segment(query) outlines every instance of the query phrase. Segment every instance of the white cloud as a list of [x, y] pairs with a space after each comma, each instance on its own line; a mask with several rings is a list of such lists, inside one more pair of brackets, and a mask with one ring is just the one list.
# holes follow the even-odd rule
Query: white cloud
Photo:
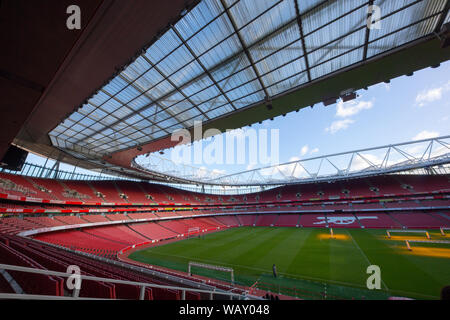
[[[299, 178], [303, 176], [306, 176], [306, 172], [303, 167], [295, 163], [287, 163], [289, 164], [284, 164], [260, 170], [260, 174], [264, 176], [269, 176], [281, 178], [287, 177], [290, 178]], [[288, 162], [300, 161], [300, 158], [295, 156], [290, 158]]]
[[338, 117], [344, 118], [352, 116], [357, 114], [363, 110], [371, 109], [373, 106], [373, 102], [371, 101], [357, 101], [353, 100], [344, 103], [341, 99], [337, 104], [337, 108], [336, 115]]
[[199, 168], [197, 168], [195, 172], [193, 172], [196, 177], [200, 179], [205, 178], [215, 178], [226, 174], [226, 170], [222, 170], [218, 169], [209, 170], [205, 167], [203, 166]]
[[[359, 113], [364, 110], [370, 109], [374, 106], [373, 101], [356, 101], [354, 100], [345, 102], [345, 104], [342, 100], [338, 102], [336, 110], [336, 117], [347, 118], [342, 120], [337, 120], [331, 123], [329, 127], [325, 128], [325, 131], [333, 134], [341, 130], [347, 129], [351, 124], [355, 123], [355, 120], [348, 118], [355, 115]], [[316, 153], [319, 150], [315, 150]]]
[[356, 156], [352, 162], [351, 169], [350, 171], [357, 171], [365, 169], [371, 167], [370, 163], [374, 164], [375, 165], [379, 165], [382, 161], [382, 159], [378, 158], [376, 155], [365, 153]]
[[307, 155], [311, 155], [320, 151], [318, 150], [320, 149], [316, 148], [311, 149], [309, 146], [310, 145], [305, 145], [301, 148], [300, 153], [300, 155], [303, 156]]
[[424, 130], [422, 131], [412, 138], [413, 142], [414, 141], [426, 139], [434, 138], [439, 136], [439, 133], [435, 131], [430, 131]]
[[227, 170], [213, 169], [212, 172], [212, 174], [218, 176], [225, 175], [226, 171]]
[[440, 88], [436, 88], [425, 91], [420, 92], [416, 97], [416, 103], [421, 107], [428, 103], [438, 100], [442, 99], [442, 93], [443, 89], [442, 87]]
[[196, 174], [198, 178], [202, 178], [207, 176], [208, 175], [208, 171], [206, 167], [202, 166], [203, 167], [198, 168]]
[[329, 133], [334, 134], [337, 132], [348, 128], [351, 123], [352, 125], [355, 121], [351, 119], [343, 119], [345, 120], [340, 120], [332, 122], [332, 123], [329, 127], [325, 128], [326, 133], [327, 132], [331, 132]]
[[232, 137], [245, 137], [246, 131], [246, 129], [242, 128], [236, 128], [238, 129], [229, 130], [228, 129], [227, 134]]
[[303, 156], [308, 153], [309, 149], [309, 146], [308, 145], [304, 145], [301, 149], [301, 155]]
[[429, 89], [424, 90], [418, 93], [415, 100], [417, 106], [422, 107], [429, 103], [442, 99], [443, 95], [445, 92], [450, 90], [450, 81], [445, 84], [439, 87], [437, 87]]
[[[291, 164], [283, 165], [278, 166], [277, 169], [282, 172], [285, 176], [299, 178], [306, 173], [303, 167], [294, 163]], [[301, 159], [297, 157], [290, 157], [289, 162], [297, 161]]]

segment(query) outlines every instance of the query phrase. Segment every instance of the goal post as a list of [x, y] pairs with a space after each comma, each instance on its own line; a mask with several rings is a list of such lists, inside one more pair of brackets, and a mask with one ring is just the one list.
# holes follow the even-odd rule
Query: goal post
[[190, 238], [196, 235], [200, 234], [200, 228], [198, 227], [190, 227], [187, 231], [187, 237]]
[[386, 232], [387, 236], [390, 240], [392, 232], [393, 233], [424, 233], [427, 239], [431, 239], [429, 232], [425, 230], [409, 230], [411, 229], [406, 230], [400, 229], [401, 230], [392, 229], [390, 230], [386, 230]]
[[217, 271], [226, 272], [230, 273], [231, 277], [231, 283], [234, 284], [234, 270], [231, 268], [222, 266], [214, 265], [207, 264], [190, 261], [188, 265], [188, 275], [191, 276], [192, 276], [192, 267], [197, 267], [212, 270]]

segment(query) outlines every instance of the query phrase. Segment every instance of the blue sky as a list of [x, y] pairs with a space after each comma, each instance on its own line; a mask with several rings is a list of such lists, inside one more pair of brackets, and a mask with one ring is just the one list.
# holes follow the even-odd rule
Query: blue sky
[[[260, 124], [252, 125], [253, 129], [279, 129], [279, 162], [283, 163], [292, 160], [363, 148], [408, 141], [415, 139], [446, 135], [450, 134], [450, 62], [446, 62], [436, 69], [428, 68], [417, 72], [411, 77], [404, 76], [392, 80], [389, 84], [381, 83], [358, 92], [359, 96], [356, 100], [345, 103], [340, 102], [326, 107], [321, 104], [316, 104], [312, 109], [308, 107], [297, 112], [291, 112], [284, 117], [280, 116], [272, 120], [267, 120]], [[222, 173], [230, 173], [242, 171], [250, 168], [247, 161], [244, 165], [211, 165], [203, 164], [194, 166], [201, 167], [206, 167], [211, 170], [215, 169]], [[31, 154], [26, 161], [43, 164], [43, 160]], [[71, 171], [73, 167], [65, 165], [61, 169]], [[170, 151], [163, 156], [170, 159]], [[211, 142], [202, 142], [204, 147]], [[76, 172], [86, 172], [80, 169]]]

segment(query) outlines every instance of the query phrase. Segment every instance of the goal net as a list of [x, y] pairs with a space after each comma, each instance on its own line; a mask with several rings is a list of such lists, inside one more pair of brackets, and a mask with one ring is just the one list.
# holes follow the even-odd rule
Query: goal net
[[201, 235], [200, 234], [200, 228], [198, 227], [190, 227], [187, 231], [187, 238], [191, 238], [197, 236]]
[[[217, 279], [222, 279], [227, 281], [230, 279], [232, 284], [234, 284], [234, 270], [231, 268], [222, 266], [206, 264], [202, 263], [194, 262], [190, 261], [188, 265], [188, 274], [189, 276], [193, 275], [193, 270], [205, 269], [213, 272], [211, 276], [211, 272], [207, 275]], [[229, 274], [230, 278], [226, 279], [228, 277], [223, 278], [223, 274], [222, 276], [218, 273], [224, 273]], [[198, 275], [201, 272], [197, 272]], [[203, 273], [203, 271], [201, 275], [205, 274]]]

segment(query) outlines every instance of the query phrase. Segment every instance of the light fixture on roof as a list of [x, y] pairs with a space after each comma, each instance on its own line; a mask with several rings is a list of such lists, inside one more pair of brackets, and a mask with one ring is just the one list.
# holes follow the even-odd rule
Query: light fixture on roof
[[340, 96], [343, 102], [345, 102], [356, 99], [357, 95], [355, 91], [354, 93], [354, 89], [347, 89], [349, 90], [342, 91]]
[[336, 97], [330, 97], [323, 100], [324, 107], [325, 106], [326, 106], [336, 103], [338, 98]]

